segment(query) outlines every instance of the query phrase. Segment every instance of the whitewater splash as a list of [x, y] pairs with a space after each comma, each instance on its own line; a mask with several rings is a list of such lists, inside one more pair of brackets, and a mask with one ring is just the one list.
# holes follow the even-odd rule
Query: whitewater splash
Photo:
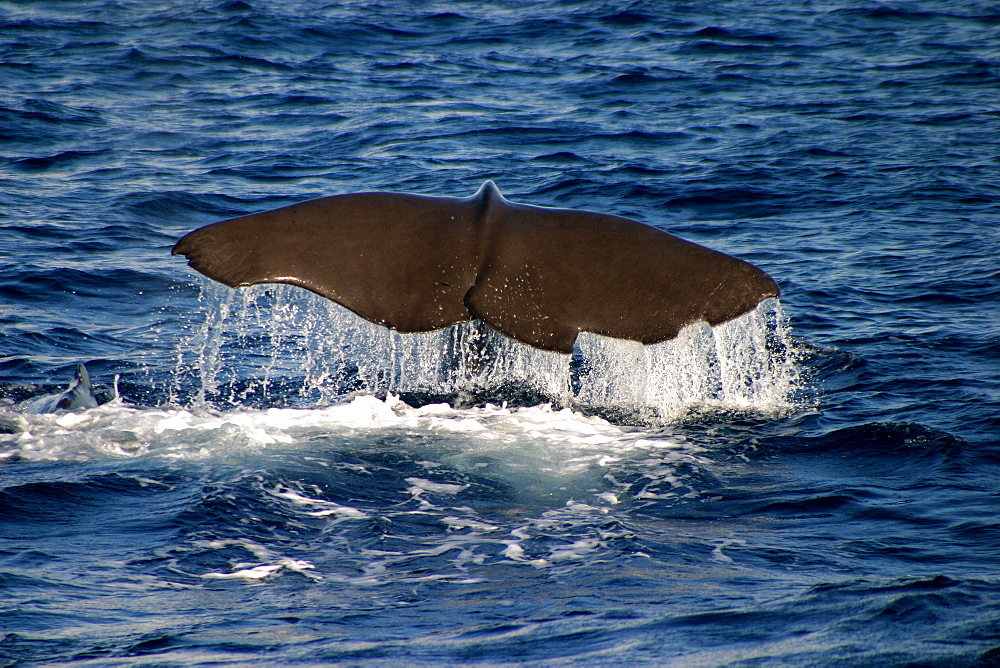
[[[330, 301], [295, 287], [278, 285], [257, 286], [236, 291], [205, 282], [200, 295], [204, 318], [199, 328], [188, 333], [179, 346], [172, 401], [222, 407], [243, 405], [252, 397], [267, 397], [274, 403], [304, 407], [326, 406], [355, 393], [418, 395], [459, 404], [510, 399], [522, 403], [546, 402], [591, 411], [608, 411], [657, 420], [673, 420], [695, 411], [745, 411], [774, 414], [794, 408], [802, 389], [798, 350], [792, 341], [779, 301], [766, 299], [754, 311], [716, 327], [701, 322], [685, 328], [675, 339], [651, 346], [587, 333], [580, 334], [573, 356], [539, 350], [506, 338], [479, 322], [464, 323], [431, 333], [403, 334], [371, 323]], [[183, 400], [184, 378], [196, 388], [193, 397]]]
[[[82, 412], [7, 415], [15, 428], [0, 434], [0, 462], [78, 462], [83, 466], [60, 478], [99, 479], [117, 461], [113, 483], [128, 490], [170, 493], [179, 482], [163, 471], [191, 471], [195, 462], [226, 475], [226, 498], [283, 518], [297, 527], [313, 526], [332, 537], [332, 556], [312, 542], [307, 549], [285, 552], [287, 544], [262, 540], [254, 522], [229, 533], [195, 531], [171, 547], [171, 576], [186, 581], [230, 579], [259, 580], [287, 571], [313, 580], [339, 580], [361, 586], [422, 579], [466, 581], [469, 565], [505, 562], [540, 568], [556, 568], [593, 559], [629, 539], [631, 529], [614, 520], [615, 509], [671, 505], [701, 496], [718, 485], [704, 447], [661, 429], [646, 431], [620, 428], [601, 418], [545, 405], [513, 409], [491, 406], [456, 409], [444, 403], [412, 407], [391, 396], [383, 400], [369, 395], [323, 408], [214, 411], [132, 407], [119, 400]], [[397, 535], [383, 547], [342, 553], [341, 545], [356, 542], [358, 532], [372, 537], [384, 523], [396, 526]], [[414, 521], [437, 530], [405, 534]]]

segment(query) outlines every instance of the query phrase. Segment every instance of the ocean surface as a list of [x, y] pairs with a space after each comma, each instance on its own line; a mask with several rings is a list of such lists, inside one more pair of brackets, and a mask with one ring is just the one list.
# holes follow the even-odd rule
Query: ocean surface
[[[349, 665], [986, 666], [1000, 663], [1000, 6], [980, 0], [635, 2], [595, 0], [389, 2], [270, 0], [4, 0], [0, 2], [0, 665]], [[469, 327], [407, 336], [379, 328], [312, 294], [289, 287], [234, 291], [203, 279], [169, 251], [180, 235], [210, 222], [327, 195], [376, 190], [468, 197], [489, 178], [513, 201], [624, 215], [752, 262], [776, 278], [782, 297], [723, 327], [693, 326], [672, 342], [648, 347], [584, 335], [574, 356], [542, 353], [494, 336], [490, 365], [463, 363]], [[64, 391], [80, 362], [86, 363], [103, 405], [88, 410], [32, 414], [39, 398]]]

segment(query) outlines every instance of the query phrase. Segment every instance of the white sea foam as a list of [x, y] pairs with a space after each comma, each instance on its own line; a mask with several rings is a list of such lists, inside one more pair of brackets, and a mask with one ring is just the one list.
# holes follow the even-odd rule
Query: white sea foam
[[305, 507], [304, 514], [314, 517], [329, 517], [334, 516], [355, 519], [367, 519], [368, 514], [356, 508], [321, 499], [312, 498], [295, 491], [282, 487], [280, 488], [267, 490], [272, 496], [289, 501], [298, 506]]
[[231, 539], [229, 540], [207, 540], [193, 541], [192, 547], [206, 551], [217, 550], [231, 550], [237, 548], [253, 557], [254, 561], [238, 561], [232, 564], [231, 572], [209, 572], [199, 575], [205, 579], [235, 579], [256, 580], [265, 578], [275, 574], [282, 570], [286, 570], [297, 573], [314, 580], [321, 580], [321, 576], [314, 573], [314, 565], [308, 561], [292, 559], [277, 554], [272, 550], [249, 539]]
[[[466, 582], [469, 566], [495, 559], [536, 568], [561, 568], [593, 558], [626, 534], [628, 529], [607, 524], [621, 506], [670, 502], [701, 494], [691, 477], [712, 466], [701, 447], [661, 428], [621, 427], [599, 417], [549, 405], [512, 408], [492, 405], [460, 409], [443, 403], [413, 408], [392, 395], [384, 399], [363, 395], [323, 408], [240, 409], [228, 411], [131, 407], [119, 402], [72, 414], [10, 415], [16, 433], [0, 435], [0, 457], [30, 461], [131, 459], [176, 464], [232, 465], [251, 472], [261, 469], [261, 461], [313, 461], [366, 477], [374, 474], [356, 461], [353, 449], [393, 449], [393, 458], [402, 457], [399, 476], [384, 475], [381, 485], [396, 485], [400, 503], [392, 508], [367, 506], [363, 494], [331, 500], [320, 487], [293, 476], [263, 477], [252, 486], [275, 511], [313, 525], [320, 521], [331, 532], [369, 531], [366, 522], [408, 522], [409, 515], [441, 526], [442, 533], [416, 537], [398, 550], [359, 556], [367, 565], [356, 575], [333, 572], [297, 558], [266, 550], [250, 539], [193, 540], [187, 548], [194, 554], [218, 552], [228, 566], [197, 567], [204, 560], [192, 558], [181, 571], [202, 579], [256, 580], [285, 574], [371, 586], [384, 582], [429, 577]], [[507, 519], [476, 511], [484, 489], [496, 488], [526, 510]], [[444, 565], [433, 576], [419, 575], [426, 558]], [[141, 473], [142, 484], [149, 484], [149, 474]]]
[[[323, 435], [348, 437], [384, 433], [394, 430], [431, 437], [436, 441], [461, 444], [457, 452], [474, 453], [478, 450], [535, 452], [546, 459], [545, 471], [575, 471], [625, 448], [668, 447], [618, 427], [603, 419], [545, 405], [513, 409], [491, 405], [465, 409], [442, 405], [413, 408], [391, 395], [385, 399], [364, 395], [320, 409], [243, 409], [227, 411], [151, 408], [137, 408], [116, 402], [78, 413], [25, 415], [11, 414], [8, 421], [16, 433], [0, 434], [0, 457], [17, 457], [27, 460], [81, 460], [151, 456], [172, 459], [198, 459], [277, 448], [307, 447], [311, 438]], [[412, 476], [407, 482], [422, 493], [453, 494], [461, 490]], [[306, 501], [286, 489], [272, 492], [288, 501]]]
[[443, 483], [437, 483], [424, 479], [413, 477], [405, 479], [411, 486], [411, 493], [417, 496], [425, 492], [430, 492], [436, 494], [454, 495], [469, 487], [466, 485], [462, 485]]

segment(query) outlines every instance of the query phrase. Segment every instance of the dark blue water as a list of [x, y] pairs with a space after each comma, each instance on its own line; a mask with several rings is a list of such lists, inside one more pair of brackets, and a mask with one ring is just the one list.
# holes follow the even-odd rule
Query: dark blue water
[[[989, 2], [602, 2], [418, 3], [231, 1], [166, 2], [18, 1], [0, 3], [0, 663], [7, 664], [319, 664], [994, 665], [1000, 654], [1000, 11]], [[280, 291], [234, 296], [205, 284], [168, 251], [180, 235], [208, 222], [325, 195], [376, 189], [465, 197], [489, 177], [515, 202], [596, 210], [634, 218], [756, 263], [780, 282], [790, 362], [757, 393], [733, 400], [705, 394], [673, 411], [642, 411], [633, 404], [636, 351], [625, 351], [606, 377], [606, 395], [538, 396], [515, 383], [478, 394], [403, 383], [433, 347], [368, 329], [315, 300]], [[28, 415], [22, 402], [63, 389], [82, 360], [107, 400], [117, 375], [120, 400], [80, 413]], [[644, 364], [644, 388], [685, 368]], [[609, 410], [605, 398], [628, 396], [627, 406]]]

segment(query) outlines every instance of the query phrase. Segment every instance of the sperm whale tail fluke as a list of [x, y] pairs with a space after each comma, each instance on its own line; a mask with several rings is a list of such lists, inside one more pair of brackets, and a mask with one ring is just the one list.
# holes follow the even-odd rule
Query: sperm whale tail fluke
[[578, 334], [583, 331], [650, 344], [672, 339], [684, 326], [703, 320], [715, 326], [753, 310], [763, 299], [779, 296], [778, 285], [764, 272], [751, 264], [622, 217], [585, 211], [530, 206], [507, 201], [489, 180], [470, 198], [457, 198], [378, 192], [337, 195], [211, 224], [185, 235], [172, 250], [187, 257], [193, 269], [232, 288], [270, 282], [298, 285], [332, 300], [370, 321], [403, 332], [425, 332], [476, 319], [511, 338], [544, 350], [571, 353]]

